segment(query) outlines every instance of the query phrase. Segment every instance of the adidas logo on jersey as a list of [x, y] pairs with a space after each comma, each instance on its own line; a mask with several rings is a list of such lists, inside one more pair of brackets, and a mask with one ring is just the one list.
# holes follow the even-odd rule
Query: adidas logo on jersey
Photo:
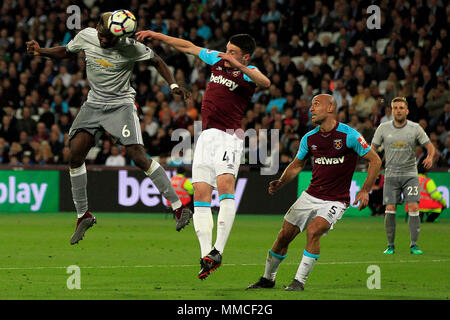
[[314, 163], [323, 165], [327, 165], [340, 164], [344, 162], [344, 156], [337, 158], [330, 158], [324, 157], [316, 158], [314, 161]]
[[238, 84], [233, 81], [223, 77], [222, 75], [216, 76], [215, 76], [212, 74], [211, 73], [210, 82], [221, 84], [224, 85], [228, 87], [230, 91], [234, 91], [238, 86]]

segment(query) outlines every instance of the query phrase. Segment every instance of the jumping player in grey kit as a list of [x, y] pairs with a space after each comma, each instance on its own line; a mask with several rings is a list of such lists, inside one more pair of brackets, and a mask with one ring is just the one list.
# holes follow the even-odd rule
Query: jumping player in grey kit
[[410, 254], [423, 254], [423, 250], [420, 250], [417, 243], [420, 231], [420, 220], [418, 204], [420, 200], [419, 182], [415, 154], [416, 145], [420, 145], [425, 147], [428, 154], [421, 164], [427, 169], [432, 168], [435, 148], [421, 126], [414, 122], [407, 120], [408, 111], [408, 103], [404, 97], [395, 97], [391, 103], [394, 120], [382, 124], [377, 128], [372, 141], [372, 146], [375, 150], [384, 144], [386, 163], [385, 180], [383, 194], [383, 202], [386, 206], [385, 222], [385, 226], [388, 242], [388, 246], [384, 253], [387, 254], [395, 254], [395, 249], [394, 245], [396, 224], [395, 221], [396, 205], [402, 203], [401, 194], [408, 207], [410, 238]]
[[88, 98], [81, 108], [69, 132], [70, 142], [70, 175], [73, 199], [78, 217], [75, 231], [70, 240], [72, 245], [82, 240], [86, 230], [93, 226], [96, 222], [96, 218], [88, 211], [87, 186], [87, 174], [85, 164], [86, 155], [95, 144], [99, 136], [105, 131], [109, 132], [119, 144], [125, 145], [127, 153], [136, 164], [153, 182], [159, 190], [171, 203], [176, 219], [176, 230], [179, 231], [189, 223], [192, 213], [189, 209], [183, 207], [164, 170], [157, 162], [146, 157], [135, 104], [135, 91], [130, 84], [130, 80], [135, 62], [148, 60], [170, 85], [171, 93], [183, 95], [185, 99], [189, 96], [188, 92], [176, 84], [172, 75], [164, 61], [148, 47], [132, 39], [115, 37], [107, 28], [107, 22], [112, 13], [107, 12], [102, 14], [96, 28], [86, 28], [82, 30], [65, 46], [49, 48], [40, 48], [39, 44], [33, 40], [27, 43], [27, 52], [34, 55], [60, 59], [76, 57], [77, 52], [84, 51], [86, 63], [86, 71], [91, 90], [89, 91]]

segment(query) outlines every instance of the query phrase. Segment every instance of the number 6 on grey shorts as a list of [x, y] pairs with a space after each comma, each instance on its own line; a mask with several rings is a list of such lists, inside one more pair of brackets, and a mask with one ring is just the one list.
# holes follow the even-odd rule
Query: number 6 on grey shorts
[[124, 145], [143, 144], [142, 135], [136, 106], [132, 104], [118, 105], [104, 105], [85, 102], [81, 108], [69, 131], [69, 138], [72, 139], [78, 130], [84, 130], [96, 137], [104, 131], [108, 132], [115, 138], [116, 142]]

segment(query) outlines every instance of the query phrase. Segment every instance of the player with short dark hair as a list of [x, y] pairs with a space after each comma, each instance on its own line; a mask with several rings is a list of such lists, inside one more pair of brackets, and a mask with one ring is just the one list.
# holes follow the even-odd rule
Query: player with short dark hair
[[[243, 138], [235, 131], [241, 128], [241, 122], [257, 86], [268, 88], [271, 81], [255, 67], [248, 64], [255, 47], [255, 41], [249, 34], [241, 34], [233, 36], [229, 39], [225, 53], [198, 47], [189, 41], [150, 31], [142, 31], [137, 33], [137, 40], [156, 39], [166, 43], [180, 51], [197, 56], [211, 67], [211, 76], [203, 97], [201, 113], [203, 130], [197, 141], [192, 167], [192, 180], [194, 187], [194, 226], [201, 248], [201, 269], [198, 275], [199, 279], [205, 279], [213, 271], [221, 265], [223, 251], [234, 221], [236, 210], [234, 196], [236, 179], [243, 150]], [[217, 224], [217, 237], [214, 245], [212, 245], [212, 232], [214, 224], [211, 211], [212, 192], [215, 187], [218, 191], [220, 200], [220, 207]]]
[[268, 191], [271, 196], [291, 181], [302, 171], [308, 158], [312, 157], [313, 165], [311, 183], [286, 213], [282, 227], [274, 244], [267, 256], [264, 275], [255, 283], [251, 285], [246, 289], [270, 288], [274, 287], [276, 275], [280, 264], [286, 256], [289, 245], [300, 232], [307, 230], [306, 238], [307, 242], [299, 267], [293, 281], [285, 290], [290, 291], [303, 291], [306, 280], [319, 256], [320, 250], [320, 238], [335, 226], [338, 220], [342, 217], [350, 202], [349, 190], [357, 161], [360, 156], [369, 161], [367, 177], [361, 189], [355, 197], [354, 206], [359, 202], [359, 211], [368, 205], [369, 193], [378, 174], [381, 163], [379, 156], [371, 149], [360, 133], [348, 126], [337, 121], [336, 102], [332, 96], [327, 94], [321, 94], [314, 97], [310, 109], [312, 122], [318, 126], [305, 135], [301, 140], [297, 156], [288, 166], [278, 180], [270, 182]]
[[[419, 181], [416, 162], [415, 151], [416, 145], [420, 145], [425, 147], [428, 154], [422, 163], [424, 168], [428, 169], [432, 167], [435, 149], [427, 135], [420, 125], [414, 122], [407, 120], [408, 111], [408, 103], [405, 97], [396, 97], [391, 101], [392, 111], [394, 118], [392, 121], [382, 123], [376, 130], [372, 142], [372, 147], [376, 150], [383, 144], [386, 161], [385, 168], [386, 166], [385, 180], [383, 192], [383, 202], [386, 206], [385, 217], [385, 227], [388, 245], [383, 254], [395, 254], [395, 248], [394, 244], [396, 227], [395, 219], [396, 205], [404, 201], [408, 204], [408, 209], [410, 236], [410, 254], [423, 254], [423, 251], [418, 248], [418, 239], [420, 231], [420, 217], [419, 206], [420, 196]], [[401, 196], [403, 193], [403, 200]]]
[[104, 131], [110, 133], [118, 143], [125, 145], [127, 154], [150, 178], [164, 196], [172, 202], [172, 208], [177, 219], [177, 232], [187, 225], [192, 214], [190, 210], [183, 208], [181, 202], [175, 192], [163, 168], [155, 161], [146, 157], [135, 102], [135, 91], [130, 84], [130, 80], [135, 62], [148, 60], [153, 65], [169, 84], [173, 94], [182, 94], [185, 98], [189, 95], [185, 89], [178, 86], [167, 66], [161, 58], [149, 48], [132, 39], [115, 37], [109, 30], [107, 26], [108, 20], [112, 13], [107, 12], [102, 14], [96, 28], [86, 28], [82, 30], [65, 46], [49, 48], [41, 48], [35, 40], [27, 42], [27, 50], [29, 54], [59, 59], [75, 57], [78, 52], [84, 51], [86, 63], [86, 72], [90, 87], [88, 98], [81, 108], [69, 131], [70, 145], [70, 175], [73, 199], [78, 217], [76, 228], [70, 241], [72, 245], [79, 242], [83, 237], [86, 231], [96, 223], [96, 218], [88, 211], [87, 186], [87, 174], [85, 164], [85, 159], [88, 152], [95, 144]]

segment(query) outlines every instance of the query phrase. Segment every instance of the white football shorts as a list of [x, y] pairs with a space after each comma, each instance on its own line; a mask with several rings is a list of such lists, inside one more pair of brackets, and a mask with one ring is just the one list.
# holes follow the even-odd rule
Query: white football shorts
[[317, 216], [321, 217], [328, 221], [331, 225], [330, 230], [333, 229], [334, 224], [341, 218], [348, 207], [343, 202], [335, 201], [329, 201], [316, 198], [303, 191], [301, 195], [286, 213], [284, 219], [288, 222], [299, 227], [301, 232], [306, 229], [311, 220]]
[[237, 177], [242, 156], [243, 150], [243, 140], [237, 137], [236, 134], [232, 135], [218, 129], [213, 128], [202, 131], [197, 141], [195, 148], [192, 167], [192, 183], [201, 182], [205, 182], [217, 189], [216, 180], [217, 176], [228, 173]]

